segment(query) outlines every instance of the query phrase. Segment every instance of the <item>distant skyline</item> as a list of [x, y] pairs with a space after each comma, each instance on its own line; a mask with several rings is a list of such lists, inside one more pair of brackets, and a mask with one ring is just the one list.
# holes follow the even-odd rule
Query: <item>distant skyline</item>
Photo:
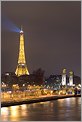
[[[41, 68], [45, 71], [45, 75], [48, 76], [52, 74], [61, 74], [63, 68], [67, 68], [67, 74], [68, 74], [70, 70], [74, 71], [74, 74], [81, 77], [81, 2], [79, 1], [1, 1], [1, 52], [1, 71], [2, 73], [7, 72], [15, 72], [17, 66], [19, 50], [19, 36], [20, 36], [19, 32], [17, 32], [17, 29], [21, 28], [21, 24], [23, 27], [24, 34], [25, 40], [25, 47], [26, 61], [29, 72], [30, 73], [31, 73], [39, 68]], [[8, 30], [5, 27], [6, 25], [3, 26], [3, 20], [4, 22], [3, 15], [5, 19], [6, 22], [6, 18], [10, 20], [9, 24], [10, 22], [17, 26], [15, 27], [16, 31], [16, 32], [15, 32], [11, 30], [15, 29], [7, 25]]]

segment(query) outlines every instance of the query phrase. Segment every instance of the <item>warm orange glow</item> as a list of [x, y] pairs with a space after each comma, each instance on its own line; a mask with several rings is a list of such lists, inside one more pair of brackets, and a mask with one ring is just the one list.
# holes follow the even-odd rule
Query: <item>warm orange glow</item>
[[5, 116], [9, 114], [8, 112], [8, 108], [7, 107], [3, 107], [1, 110], [1, 115], [4, 115]]
[[22, 104], [24, 105], [20, 105], [22, 110], [25, 110], [27, 108], [26, 104]]
[[15, 74], [18, 76], [26, 74], [30, 75], [29, 74], [28, 69], [27, 69], [25, 57], [24, 46], [24, 34], [22, 33], [20, 33], [20, 43], [19, 52], [18, 63]]
[[19, 115], [18, 112], [19, 106], [13, 106], [11, 107], [10, 108], [11, 112], [11, 116], [14, 117], [18, 116]]

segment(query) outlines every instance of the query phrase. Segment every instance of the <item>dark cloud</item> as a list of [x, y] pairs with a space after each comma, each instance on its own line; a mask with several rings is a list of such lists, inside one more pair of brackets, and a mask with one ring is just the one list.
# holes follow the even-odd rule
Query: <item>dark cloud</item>
[[[53, 1], [45, 1], [47, 2], [33, 1], [20, 2], [14, 1], [9, 2], [5, 1], [1, 1], [1, 15], [3, 15], [10, 19], [11, 21], [20, 27], [22, 23], [25, 34], [25, 49], [27, 64], [29, 70], [32, 74], [32, 71], [40, 67], [45, 70], [45, 74], [48, 75], [54, 73], [54, 74], [59, 73], [61, 73], [62, 68], [66, 67], [68, 71], [72, 69], [75, 73], [75, 74], [80, 76], [81, 74], [81, 2], [79, 1], [68, 1], [70, 2], [64, 1], [59, 2]], [[18, 54], [19, 48], [19, 33], [9, 32], [2, 29], [1, 36], [1, 55], [2, 53], [1, 57], [2, 65], [1, 63], [2, 68], [2, 72], [11, 71], [15, 71], [15, 69], [17, 65]]]

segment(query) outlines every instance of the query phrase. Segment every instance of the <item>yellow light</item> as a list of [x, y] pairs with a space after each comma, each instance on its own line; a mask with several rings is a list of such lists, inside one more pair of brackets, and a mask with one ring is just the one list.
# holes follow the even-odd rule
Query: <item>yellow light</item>
[[73, 72], [71, 71], [68, 73], [71, 75], [73, 75]]
[[66, 73], [66, 69], [63, 69], [63, 73]]
[[22, 85], [25, 86], [25, 84]]
[[[29, 75], [28, 69], [27, 69], [25, 57], [24, 46], [24, 35], [22, 29], [20, 32], [20, 43], [19, 52], [18, 63], [15, 73], [17, 76], [25, 75], [25, 74]], [[21, 35], [21, 33], [22, 33], [22, 34]]]
[[54, 91], [51, 91], [51, 95], [53, 92]]
[[26, 106], [28, 105], [24, 104], [22, 106], [21, 104], [21, 109], [24, 110], [28, 107]]
[[78, 84], [79, 87], [81, 87], [81, 84]]
[[3, 107], [2, 109], [1, 107], [1, 115], [4, 115], [5, 116], [9, 114], [8, 108], [7, 107]]
[[19, 116], [19, 109], [18, 111], [19, 107], [20, 106], [12, 106], [11, 108], [10, 106], [11, 115], [12, 117], [16, 117]]
[[7, 116], [9, 116], [9, 109], [6, 107], [2, 107], [1, 110], [1, 115], [0, 120], [5, 121], [7, 121]]

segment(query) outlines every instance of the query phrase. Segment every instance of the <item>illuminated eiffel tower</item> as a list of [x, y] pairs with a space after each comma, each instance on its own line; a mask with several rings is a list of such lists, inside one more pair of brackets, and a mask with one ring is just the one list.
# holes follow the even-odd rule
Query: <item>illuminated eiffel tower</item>
[[24, 45], [24, 34], [22, 29], [21, 27], [20, 36], [20, 41], [19, 52], [18, 63], [15, 73], [17, 76], [25, 75], [25, 74], [29, 75], [29, 73], [27, 67], [25, 58]]

